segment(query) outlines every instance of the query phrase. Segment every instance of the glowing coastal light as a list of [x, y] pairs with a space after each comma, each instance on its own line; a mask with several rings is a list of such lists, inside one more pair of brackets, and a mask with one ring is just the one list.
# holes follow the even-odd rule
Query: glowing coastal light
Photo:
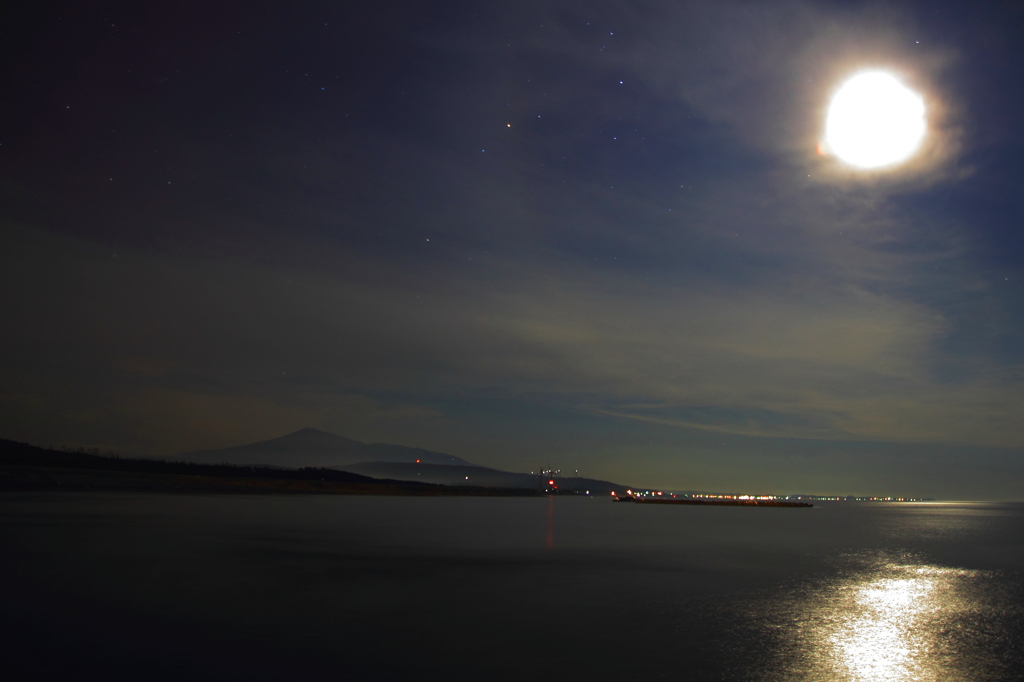
[[926, 132], [925, 108], [923, 99], [890, 74], [879, 71], [868, 71], [857, 74], [844, 83], [833, 97], [828, 110], [823, 151], [834, 154], [846, 163], [862, 169], [881, 168], [905, 160], [917, 150]]

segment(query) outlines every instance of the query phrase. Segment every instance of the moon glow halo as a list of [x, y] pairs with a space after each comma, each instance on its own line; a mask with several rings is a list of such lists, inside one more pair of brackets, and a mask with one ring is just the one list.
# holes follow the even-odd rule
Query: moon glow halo
[[867, 71], [855, 75], [840, 86], [829, 106], [825, 129], [826, 149], [848, 164], [861, 169], [881, 168], [898, 163], [908, 158], [918, 149], [926, 131], [925, 108], [923, 99], [890, 74], [880, 71]]

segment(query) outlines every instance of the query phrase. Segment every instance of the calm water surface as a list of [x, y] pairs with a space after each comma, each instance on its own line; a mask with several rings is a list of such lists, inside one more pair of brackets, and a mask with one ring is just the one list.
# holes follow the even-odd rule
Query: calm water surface
[[344, 496], [198, 496], [40, 493], [0, 495], [0, 653], [4, 669], [23, 678], [129, 679], [571, 680], [613, 677], [617, 680], [1024, 680], [1024, 504], [827, 504], [808, 509], [661, 507], [614, 504], [605, 499], [396, 498]]

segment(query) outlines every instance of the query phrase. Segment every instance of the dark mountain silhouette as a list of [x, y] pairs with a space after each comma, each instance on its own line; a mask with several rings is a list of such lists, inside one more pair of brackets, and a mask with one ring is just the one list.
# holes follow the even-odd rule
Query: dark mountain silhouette
[[529, 496], [537, 493], [531, 490], [462, 485], [457, 487], [373, 478], [338, 469], [326, 468], [290, 468], [211, 464], [103, 455], [95, 450], [56, 450], [0, 439], [0, 491], [60, 490], [65, 491], [129, 491], [183, 493], [268, 493], [448, 496]]
[[367, 444], [315, 429], [307, 428], [278, 438], [224, 449], [197, 451], [176, 456], [175, 460], [209, 464], [223, 464], [288, 467], [327, 467], [340, 468], [350, 464], [370, 462], [426, 463], [440, 465], [472, 467], [477, 466], [456, 456], [422, 449], [382, 443]]
[[[225, 449], [200, 451], [178, 455], [174, 460], [210, 464], [227, 464], [239, 466], [263, 466], [293, 468], [306, 467], [326, 467], [381, 479], [450, 485], [535, 489], [541, 487], [541, 480], [533, 474], [507, 472], [480, 466], [451, 455], [422, 449], [381, 443], [367, 444], [315, 429], [307, 428], [275, 439]], [[590, 490], [594, 494], [603, 494], [625, 487], [607, 481], [557, 477], [556, 482], [560, 489]]]
[[344, 471], [377, 478], [438, 484], [451, 486], [468, 485], [491, 487], [537, 489], [546, 481], [554, 480], [560, 490], [588, 491], [593, 495], [606, 495], [614, 490], [624, 491], [628, 486], [595, 479], [557, 476], [543, 479], [534, 474], [508, 472], [480, 466], [441, 466], [424, 463], [364, 462], [340, 467]]
[[319, 468], [284, 469], [224, 464], [203, 464], [187, 461], [172, 461], [144, 458], [129, 458], [113, 455], [101, 455], [98, 450], [55, 450], [9, 440], [0, 440], [0, 466], [28, 466], [114, 472], [130, 472], [146, 474], [164, 474], [184, 476], [270, 478], [292, 480], [329, 480], [336, 482], [378, 484], [379, 479], [337, 469]]

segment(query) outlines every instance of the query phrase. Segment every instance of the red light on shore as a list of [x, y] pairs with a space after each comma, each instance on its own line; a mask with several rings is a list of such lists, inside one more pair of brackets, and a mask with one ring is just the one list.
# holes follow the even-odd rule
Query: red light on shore
[[555, 484], [554, 480], [549, 480], [549, 485], [553, 485]]
[[422, 461], [419, 459], [414, 460], [417, 462], [415, 463], [419, 463]]

